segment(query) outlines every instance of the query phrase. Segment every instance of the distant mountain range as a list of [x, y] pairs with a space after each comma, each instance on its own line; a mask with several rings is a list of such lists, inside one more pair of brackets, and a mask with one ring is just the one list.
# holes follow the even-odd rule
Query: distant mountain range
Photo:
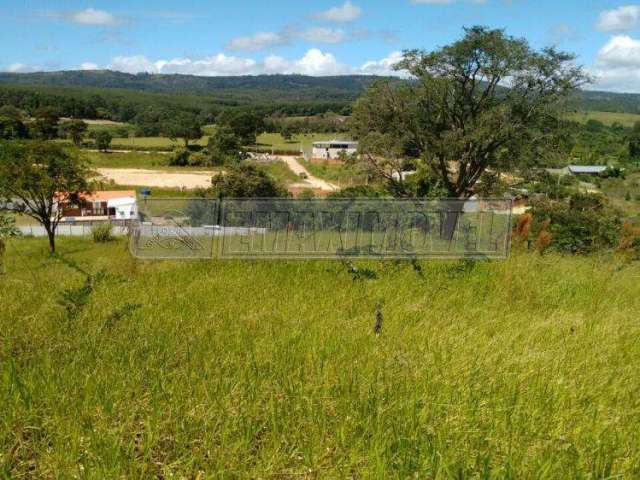
[[106, 70], [94, 71], [71, 71], [24, 73], [0, 73], [0, 84], [31, 86], [37, 85], [105, 88], [115, 88], [158, 93], [182, 93], [219, 96], [229, 93], [236, 95], [243, 91], [253, 94], [257, 92], [268, 92], [270, 96], [277, 92], [279, 97], [286, 97], [292, 100], [299, 100], [350, 101], [355, 99], [372, 83], [381, 77], [356, 75], [325, 77], [317, 77], [298, 75], [275, 75], [211, 77], [171, 74], [131, 74]]
[[[0, 85], [74, 87], [113, 88], [152, 93], [201, 95], [215, 97], [219, 99], [228, 98], [238, 99], [245, 97], [248, 103], [257, 99], [275, 102], [352, 102], [372, 83], [385, 77], [354, 75], [323, 77], [315, 77], [299, 75], [275, 75], [212, 77], [195, 76], [191, 75], [131, 74], [106, 70], [70, 71], [23, 73], [0, 73]], [[592, 110], [640, 114], [640, 94], [632, 94], [595, 91], [582, 91], [575, 98], [574, 107], [579, 110]], [[394, 77], [393, 80], [398, 82], [403, 81]]]

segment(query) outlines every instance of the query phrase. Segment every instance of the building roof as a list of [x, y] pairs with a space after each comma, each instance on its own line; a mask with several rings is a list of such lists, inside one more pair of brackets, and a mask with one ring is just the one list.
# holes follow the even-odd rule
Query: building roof
[[335, 144], [346, 145], [355, 147], [358, 146], [358, 141], [338, 140], [333, 139], [335, 140], [331, 140], [323, 141], [313, 142], [313, 145], [316, 146], [331, 144]]
[[83, 199], [87, 201], [91, 201], [95, 202], [99, 201], [104, 202], [111, 200], [127, 198], [136, 198], [136, 192], [132, 190], [124, 190], [122, 191], [95, 191], [88, 195], [82, 196]]
[[[137, 197], [136, 192], [132, 190], [124, 190], [120, 191], [95, 191], [89, 194], [81, 194], [79, 197], [83, 200], [89, 202], [107, 202], [111, 200], [120, 199], [136, 199]], [[65, 198], [67, 195], [60, 193], [56, 194], [56, 199], [59, 200]]]
[[607, 170], [607, 166], [588, 166], [570, 165], [568, 168], [571, 173], [578, 174], [598, 174], [603, 172]]

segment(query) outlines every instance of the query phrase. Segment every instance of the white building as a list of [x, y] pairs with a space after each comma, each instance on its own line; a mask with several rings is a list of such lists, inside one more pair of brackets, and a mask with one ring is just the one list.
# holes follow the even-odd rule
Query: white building
[[62, 208], [62, 215], [64, 219], [78, 221], [111, 219], [116, 220], [130, 220], [138, 218], [138, 209], [135, 191], [96, 191], [89, 194], [82, 195], [74, 201], [68, 198], [63, 201], [59, 201], [57, 208]]
[[358, 149], [358, 142], [352, 141], [333, 140], [327, 141], [314, 142], [313, 144], [312, 159], [334, 160], [339, 159], [342, 152], [346, 153], [348, 155], [356, 154]]

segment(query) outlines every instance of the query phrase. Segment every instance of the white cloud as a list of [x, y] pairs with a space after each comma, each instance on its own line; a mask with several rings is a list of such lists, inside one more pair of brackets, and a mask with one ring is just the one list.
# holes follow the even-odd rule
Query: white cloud
[[351, 70], [348, 66], [338, 63], [335, 57], [330, 53], [324, 53], [318, 49], [310, 49], [301, 59], [295, 62], [292, 73], [298, 73], [306, 75], [318, 76], [347, 74]]
[[359, 18], [363, 13], [361, 8], [349, 1], [348, 1], [342, 5], [334, 7], [315, 15], [315, 18], [325, 21], [342, 23], [351, 22]]
[[[80, 69], [100, 69], [104, 68], [127, 73], [135, 73], [184, 74], [206, 76], [227, 76], [273, 74], [300, 74], [314, 76], [328, 76], [353, 74], [407, 76], [401, 72], [396, 72], [392, 66], [402, 58], [402, 52], [394, 52], [382, 59], [369, 61], [360, 66], [352, 66], [339, 62], [333, 54], [316, 48], [311, 48], [299, 59], [287, 59], [280, 56], [270, 55], [259, 61], [254, 59], [222, 54], [196, 59], [186, 57], [182, 58], [151, 60], [144, 55], [122, 56], [115, 57], [109, 65], [103, 66], [90, 62], [82, 63]], [[20, 69], [27, 71], [27, 66], [22, 65]]]
[[[301, 58], [289, 59], [279, 56], [271, 55], [259, 60], [221, 53], [201, 58], [184, 57], [180, 58], [152, 60], [143, 55], [117, 56], [107, 65], [84, 61], [78, 68], [82, 70], [93, 70], [108, 69], [132, 74], [141, 73], [176, 74], [207, 76], [230, 76], [272, 74], [298, 74], [314, 76], [328, 76], [354, 74], [396, 76], [406, 77], [406, 73], [394, 71], [393, 67], [403, 56], [398, 50], [379, 60], [370, 60], [359, 66], [353, 66], [341, 62], [331, 53], [312, 47]], [[4, 68], [4, 71], [15, 72], [43, 71], [40, 66], [15, 63]], [[50, 66], [45, 70], [51, 70], [55, 66]]]
[[293, 27], [288, 27], [279, 32], [259, 32], [253, 35], [238, 37], [230, 41], [225, 48], [230, 51], [243, 51], [252, 52], [264, 50], [275, 47], [289, 45], [293, 43], [297, 40], [301, 40], [312, 43], [338, 44], [356, 38], [346, 34], [342, 29], [338, 29], [319, 27], [312, 27], [301, 31]]
[[595, 77], [593, 88], [624, 92], [631, 92], [640, 93], [640, 41], [626, 35], [618, 35], [610, 39], [599, 51], [594, 65], [588, 69], [589, 73]]
[[20, 73], [31, 72], [36, 70], [36, 67], [21, 63], [12, 63], [14, 64], [10, 64], [7, 68], [6, 71], [13, 73]]
[[640, 6], [636, 5], [629, 5], [627, 6], [622, 6], [616, 9], [604, 11], [600, 14], [596, 27], [602, 31], [628, 31], [637, 28], [640, 24]]
[[102, 10], [98, 10], [91, 8], [87, 8], [87, 9], [69, 14], [68, 18], [71, 22], [86, 25], [100, 25], [102, 26], [118, 24], [117, 18], [110, 13]]
[[360, 72], [366, 74], [386, 76], [407, 76], [401, 72], [395, 71], [394, 67], [398, 62], [402, 60], [403, 56], [402, 52], [398, 51], [394, 51], [389, 56], [377, 61], [368, 61], [360, 68]]
[[270, 32], [259, 32], [253, 35], [238, 37], [230, 41], [226, 48], [233, 51], [259, 51], [270, 47], [283, 45], [288, 43], [288, 39], [280, 33]]
[[80, 70], [98, 70], [99, 68], [99, 66], [95, 63], [89, 62], [85, 62], [80, 65]]
[[441, 5], [454, 3], [457, 0], [411, 0], [412, 5], [413, 4], [426, 4]]
[[[446, 5], [450, 4], [457, 3], [458, 0], [411, 0], [412, 5]], [[468, 3], [480, 4], [484, 4], [488, 2], [488, 0], [467, 0]], [[506, 3], [512, 3], [508, 0], [502, 0]]]
[[50, 19], [68, 22], [80, 25], [93, 26], [114, 26], [123, 23], [124, 19], [116, 16], [106, 11], [90, 8], [77, 11], [52, 11], [38, 12], [37, 15]]
[[309, 42], [336, 44], [344, 42], [347, 38], [344, 31], [340, 29], [336, 29], [317, 27], [306, 29], [300, 35], [300, 37]]

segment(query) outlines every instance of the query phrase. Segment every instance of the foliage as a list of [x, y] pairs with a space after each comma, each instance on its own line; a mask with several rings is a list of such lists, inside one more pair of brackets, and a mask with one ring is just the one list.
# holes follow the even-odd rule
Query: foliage
[[37, 139], [46, 140], [57, 138], [58, 132], [58, 127], [59, 117], [57, 109], [51, 105], [46, 107], [42, 107], [36, 110], [34, 114], [34, 120], [29, 126], [30, 136]]
[[203, 132], [201, 128], [201, 124], [198, 118], [195, 114], [187, 112], [182, 112], [171, 116], [170, 120], [166, 122], [163, 128], [165, 134], [173, 140], [180, 138], [184, 141], [185, 148], [189, 147], [189, 141], [199, 139], [203, 136]]
[[84, 135], [87, 131], [88, 127], [87, 123], [81, 120], [69, 120], [61, 123], [60, 126], [60, 131], [62, 135], [71, 139], [75, 146], [79, 146], [82, 142]]
[[108, 151], [109, 148], [112, 141], [112, 135], [107, 131], [100, 131], [95, 134], [94, 140], [96, 147], [99, 151], [104, 152]]
[[[502, 30], [491, 30], [481, 27], [466, 28], [464, 38], [433, 52], [408, 51], [396, 68], [408, 71], [418, 80], [395, 88], [387, 82], [378, 82], [356, 102], [352, 119], [353, 134], [361, 141], [360, 147], [364, 160], [376, 174], [393, 184], [393, 174], [401, 173], [406, 158], [415, 158], [438, 174], [451, 197], [468, 197], [473, 194], [474, 186], [488, 168], [498, 172], [525, 166], [543, 151], [556, 143], [557, 124], [562, 115], [562, 104], [585, 79], [581, 69], [572, 64], [573, 56], [549, 48], [539, 52], [532, 50], [526, 41], [507, 36]], [[406, 195], [399, 185], [394, 184], [393, 189], [397, 195]]]
[[169, 156], [168, 165], [173, 166], [185, 166], [189, 165], [189, 163], [191, 152], [185, 148], [177, 149]]
[[48, 234], [50, 252], [55, 252], [55, 233], [62, 216], [62, 210], [57, 208], [58, 204], [73, 201], [78, 194], [89, 192], [90, 188], [87, 179], [90, 173], [85, 159], [72, 152], [67, 151], [59, 145], [48, 142], [0, 142], [0, 199], [7, 200], [9, 209], [28, 215], [42, 224]]
[[640, 228], [634, 226], [628, 221], [624, 223], [620, 236], [617, 252], [623, 256], [628, 260], [640, 260]]
[[265, 130], [265, 125], [263, 117], [254, 112], [235, 112], [230, 110], [226, 110], [217, 119], [219, 124], [228, 128], [238, 137], [242, 145], [251, 145], [255, 144], [257, 140], [257, 136]]
[[532, 202], [531, 214], [534, 220], [531, 232], [538, 237], [542, 230], [547, 230], [553, 239], [551, 248], [559, 252], [577, 254], [587, 254], [614, 249], [618, 243], [620, 232], [622, 227], [621, 212], [610, 206], [604, 196], [597, 194], [584, 194], [579, 193], [571, 195], [567, 200], [558, 200], [543, 199]]
[[207, 149], [210, 165], [224, 165], [237, 163], [245, 157], [242, 146], [242, 140], [234, 131], [230, 126], [222, 125], [216, 129], [208, 139]]
[[24, 119], [22, 113], [17, 109], [9, 105], [0, 106], [0, 140], [24, 139], [28, 137], [28, 130], [24, 123]]
[[245, 163], [235, 166], [231, 166], [226, 170], [224, 174], [218, 174], [212, 178], [212, 182], [211, 193], [218, 198], [268, 198], [285, 197], [289, 196], [288, 191], [281, 185], [273, 179], [263, 170], [253, 164]]
[[91, 232], [92, 238], [95, 243], [105, 243], [114, 240], [113, 231], [113, 227], [110, 222], [106, 222], [97, 224], [92, 227]]
[[15, 219], [11, 216], [1, 210], [0, 211], [0, 274], [5, 274], [4, 257], [6, 249], [6, 243], [9, 238], [15, 237], [20, 235], [20, 230], [15, 225]]

